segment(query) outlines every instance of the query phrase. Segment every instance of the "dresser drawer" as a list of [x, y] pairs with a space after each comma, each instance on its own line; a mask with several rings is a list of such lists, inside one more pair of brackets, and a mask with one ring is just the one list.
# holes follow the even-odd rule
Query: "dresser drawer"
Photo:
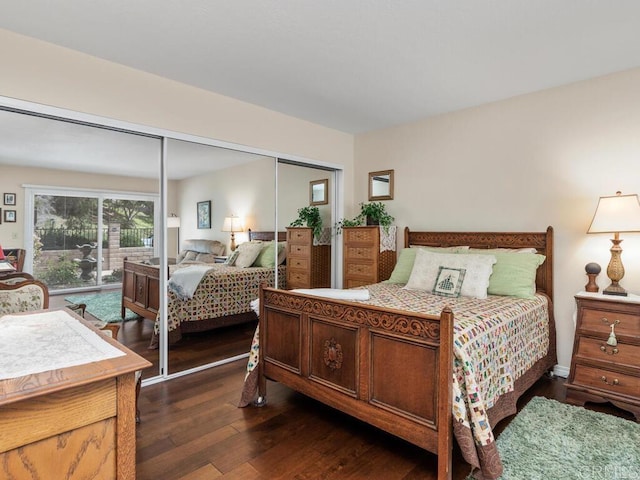
[[616, 323], [614, 332], [618, 335], [640, 336], [640, 316], [627, 313], [616, 312], [611, 310], [606, 311], [588, 308], [584, 308], [582, 314], [581, 329], [601, 333], [608, 336], [611, 331], [611, 324]]
[[287, 277], [287, 287], [291, 289], [296, 288], [309, 288], [310, 280], [309, 274], [307, 271], [303, 271], [289, 270]]
[[308, 271], [310, 267], [310, 259], [307, 257], [287, 257], [287, 269], [296, 269]]
[[310, 245], [294, 244], [290, 244], [289, 249], [288, 256], [297, 256], [309, 258], [310, 256]]
[[287, 242], [290, 244], [301, 243], [305, 243], [310, 244], [312, 240], [312, 229], [292, 229], [287, 231]]
[[615, 394], [636, 397], [640, 391], [640, 377], [638, 377], [608, 370], [603, 368], [598, 368], [580, 364], [576, 364], [573, 384], [596, 388]]
[[606, 344], [606, 338], [599, 339], [582, 336], [578, 340], [577, 354], [582, 357], [607, 362], [613, 362], [624, 365], [636, 367], [640, 358], [640, 345], [632, 345], [621, 343], [614, 347]]
[[373, 228], [366, 228], [357, 227], [353, 228], [348, 228], [344, 229], [344, 234], [345, 236], [344, 241], [349, 244], [356, 243], [362, 244], [373, 245], [377, 243], [378, 230]]
[[345, 258], [348, 260], [366, 260], [371, 261], [375, 260], [378, 256], [378, 252], [372, 247], [360, 247], [348, 246], [345, 253]]
[[355, 278], [355, 277], [371, 279], [373, 281], [370, 283], [375, 283], [376, 276], [376, 272], [375, 267], [372, 263], [360, 262], [347, 262], [345, 266], [345, 274], [350, 278]]

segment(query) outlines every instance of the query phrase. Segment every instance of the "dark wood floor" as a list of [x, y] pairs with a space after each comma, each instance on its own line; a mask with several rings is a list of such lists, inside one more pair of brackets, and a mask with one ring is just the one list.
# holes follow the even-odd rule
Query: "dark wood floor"
[[[364, 479], [407, 480], [436, 478], [437, 460], [434, 455], [273, 382], [268, 384], [268, 406], [261, 408], [237, 408], [246, 368], [246, 360], [240, 360], [229, 364], [142, 388], [139, 401], [142, 419], [137, 429], [137, 480], [274, 479]], [[176, 371], [248, 351], [255, 326], [247, 325], [243, 328], [188, 335], [181, 344], [170, 349], [170, 371]], [[156, 375], [159, 351], [148, 349], [152, 321], [140, 320], [124, 323], [117, 339], [155, 364], [146, 372], [146, 376]], [[543, 396], [561, 401], [565, 401], [564, 379], [544, 377], [540, 380], [520, 399], [519, 410], [534, 396]], [[465, 479], [471, 469], [454, 448], [453, 479]], [[607, 404], [587, 407], [631, 419], [632, 415]], [[493, 429], [497, 436], [509, 424], [509, 417]], [[52, 297], [51, 307], [65, 305], [62, 297]]]
[[[436, 479], [436, 456], [273, 382], [268, 385], [268, 406], [261, 408], [237, 408], [247, 362], [238, 361], [220, 367], [143, 388], [140, 397], [142, 421], [137, 430], [137, 480], [187, 480], [222, 478], [229, 479], [378, 479], [392, 480]], [[564, 379], [544, 377], [521, 398], [519, 409], [534, 396], [543, 396], [561, 401], [565, 398]], [[455, 451], [453, 469], [454, 479], [464, 479], [471, 469]], [[595, 408], [630, 419], [631, 415], [606, 404]], [[498, 435], [509, 422], [511, 417], [500, 423], [495, 430]]]
[[[246, 353], [249, 351], [257, 322], [251, 322], [243, 324], [204, 332], [185, 334], [178, 343], [170, 347], [168, 367], [170, 374], [186, 370]], [[154, 325], [152, 321], [141, 318], [121, 323], [117, 340], [150, 362], [153, 366], [143, 371], [143, 379], [159, 375], [159, 351], [155, 349], [148, 349]], [[51, 295], [50, 300], [50, 308], [59, 308], [69, 303], [64, 300], [65, 295]], [[89, 313], [85, 313], [85, 317], [90, 320], [94, 319]]]

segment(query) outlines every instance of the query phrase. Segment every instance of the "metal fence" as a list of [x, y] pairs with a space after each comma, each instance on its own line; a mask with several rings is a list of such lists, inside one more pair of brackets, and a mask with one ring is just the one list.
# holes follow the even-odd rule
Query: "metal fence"
[[[78, 245], [90, 244], [97, 243], [98, 235], [98, 228], [78, 229], [54, 228], [37, 228], [33, 231], [39, 238], [42, 245], [42, 250], [76, 250]], [[122, 228], [120, 231], [120, 247], [134, 247], [153, 246], [153, 228]], [[109, 248], [108, 233], [108, 227], [102, 228], [102, 245], [103, 249]]]

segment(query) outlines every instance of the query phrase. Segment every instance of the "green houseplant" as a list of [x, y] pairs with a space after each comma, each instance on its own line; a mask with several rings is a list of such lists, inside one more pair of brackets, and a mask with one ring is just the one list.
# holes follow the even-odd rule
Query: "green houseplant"
[[313, 234], [315, 238], [319, 238], [322, 232], [323, 222], [320, 213], [319, 208], [314, 206], [309, 206], [298, 209], [298, 218], [289, 224], [290, 227], [302, 227], [304, 226], [312, 228]]
[[379, 225], [383, 227], [388, 231], [388, 227], [392, 225], [395, 219], [394, 217], [387, 212], [385, 204], [381, 202], [373, 202], [369, 203], [360, 203], [360, 212], [354, 219], [343, 219], [336, 223], [335, 227], [338, 234], [341, 233], [343, 227], [351, 227], [365, 225]]

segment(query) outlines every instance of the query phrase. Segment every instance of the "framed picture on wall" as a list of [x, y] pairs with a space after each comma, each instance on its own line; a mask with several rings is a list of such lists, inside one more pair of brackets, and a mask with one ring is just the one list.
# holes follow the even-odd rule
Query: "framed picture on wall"
[[3, 217], [4, 221], [5, 222], [9, 223], [16, 222], [16, 210], [6, 210], [5, 208]]
[[16, 205], [16, 194], [14, 193], [4, 193], [4, 202], [3, 200], [4, 205], [12, 205], [10, 206]]
[[203, 201], [197, 203], [197, 229], [204, 229], [211, 228], [211, 201]]

